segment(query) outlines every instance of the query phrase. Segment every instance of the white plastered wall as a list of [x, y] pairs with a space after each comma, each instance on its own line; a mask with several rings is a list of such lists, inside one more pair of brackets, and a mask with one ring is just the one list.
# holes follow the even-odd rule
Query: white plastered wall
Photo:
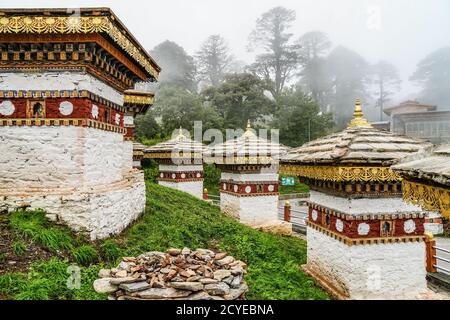
[[312, 270], [342, 292], [346, 292], [353, 299], [413, 299], [419, 294], [427, 291], [425, 260], [425, 242], [416, 242], [357, 245], [349, 246], [314, 229], [307, 227], [307, 267]]

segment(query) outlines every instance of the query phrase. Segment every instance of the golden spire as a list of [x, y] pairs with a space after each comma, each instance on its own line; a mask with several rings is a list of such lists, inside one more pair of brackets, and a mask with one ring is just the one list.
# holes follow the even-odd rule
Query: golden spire
[[251, 124], [250, 119], [248, 119], [245, 134], [244, 132], [244, 137], [247, 137], [254, 136], [254, 133], [251, 127]]
[[362, 111], [361, 105], [361, 101], [360, 99], [356, 99], [355, 103], [355, 107], [353, 115], [354, 117], [350, 122], [348, 126], [348, 128], [358, 128], [356, 127], [363, 128], [372, 128], [372, 125], [363, 117], [364, 115]]

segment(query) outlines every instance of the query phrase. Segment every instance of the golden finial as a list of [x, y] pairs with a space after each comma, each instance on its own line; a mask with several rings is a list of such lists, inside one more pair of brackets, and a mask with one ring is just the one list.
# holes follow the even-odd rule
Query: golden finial
[[250, 119], [248, 119], [245, 134], [244, 132], [244, 137], [250, 137], [254, 136], [254, 133], [251, 127], [251, 124]]
[[354, 128], [358, 127], [363, 128], [372, 128], [372, 125], [363, 117], [364, 115], [362, 111], [361, 104], [361, 100], [356, 98], [355, 103], [355, 107], [353, 115], [354, 117], [351, 121], [348, 126], [348, 128]]

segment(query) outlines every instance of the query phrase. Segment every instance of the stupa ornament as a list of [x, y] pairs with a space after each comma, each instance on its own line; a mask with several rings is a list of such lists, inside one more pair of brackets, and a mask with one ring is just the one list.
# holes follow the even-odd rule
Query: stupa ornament
[[360, 99], [356, 99], [355, 104], [355, 109], [353, 114], [354, 118], [349, 122], [348, 128], [358, 128], [356, 127], [363, 128], [372, 128], [372, 126], [364, 116], [363, 111], [362, 113], [361, 101]]

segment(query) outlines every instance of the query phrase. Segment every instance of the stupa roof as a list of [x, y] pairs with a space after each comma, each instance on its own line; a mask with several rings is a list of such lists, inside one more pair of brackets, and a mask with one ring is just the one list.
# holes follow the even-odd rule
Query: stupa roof
[[450, 143], [429, 149], [425, 152], [422, 152], [405, 159], [400, 163], [392, 167], [393, 170], [398, 172], [407, 179], [415, 179], [426, 180], [450, 187]]
[[242, 135], [236, 138], [228, 140], [223, 143], [210, 146], [207, 148], [208, 158], [210, 157], [212, 162], [216, 162], [235, 164], [248, 164], [271, 163], [275, 160], [278, 161], [279, 157], [284, 154], [289, 150], [289, 147], [279, 144], [258, 136], [248, 122], [246, 130]]
[[189, 138], [184, 134], [181, 127], [176, 135], [176, 136], [169, 140], [155, 145], [154, 146], [146, 147], [144, 151], [146, 158], [159, 159], [170, 158], [173, 156], [176, 158], [201, 158], [203, 153], [204, 146], [203, 144]]
[[[157, 79], [161, 69], [155, 61], [113, 12], [108, 8], [40, 8], [26, 9], [22, 8], [12, 9], [2, 9], [0, 11], [0, 34], [7, 36], [13, 35], [15, 40], [18, 39], [17, 35], [22, 35], [27, 39], [32, 39], [39, 42], [45, 42], [52, 38], [59, 39], [71, 38], [73, 35], [84, 36], [91, 36], [100, 33], [103, 37], [97, 41], [106, 41], [109, 43], [102, 46], [107, 51], [111, 51], [120, 50], [127, 58], [122, 59], [123, 65], [127, 67], [132, 72], [142, 80]], [[126, 61], [129, 57], [141, 70], [138, 71]]]
[[281, 157], [281, 162], [286, 163], [309, 164], [366, 164], [389, 165], [430, 145], [424, 141], [393, 133], [376, 129], [364, 118], [361, 108], [361, 102], [357, 100], [355, 106], [354, 118], [344, 130], [307, 143], [300, 147], [292, 149], [288, 153]]

